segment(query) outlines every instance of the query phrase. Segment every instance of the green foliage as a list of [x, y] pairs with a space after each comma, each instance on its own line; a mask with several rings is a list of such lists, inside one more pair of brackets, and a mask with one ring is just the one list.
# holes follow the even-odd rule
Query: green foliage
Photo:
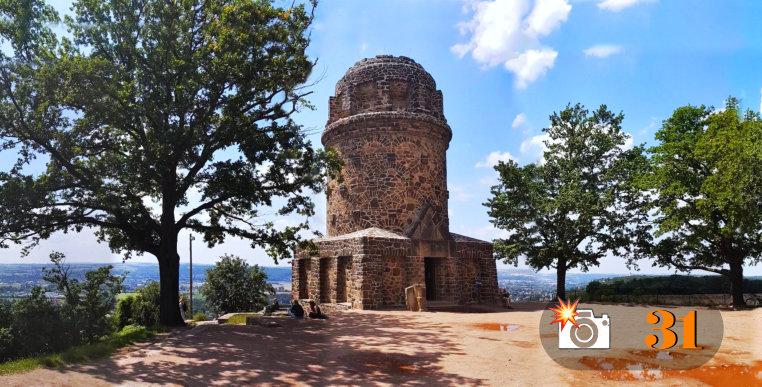
[[128, 325], [131, 325], [133, 321], [133, 317], [135, 301], [136, 297], [132, 296], [127, 296], [118, 301], [116, 308], [116, 322], [119, 329], [121, 329]]
[[[253, 247], [262, 247], [276, 259], [287, 257], [302, 239], [299, 232], [308, 228], [307, 222], [281, 229], [261, 217], [258, 209], [282, 202], [278, 215], [299, 214], [306, 219], [314, 213], [313, 193], [322, 191], [326, 177], [335, 175], [341, 164], [335, 152], [315, 149], [291, 115], [309, 106], [304, 85], [314, 64], [305, 54], [316, 1], [280, 9], [273, 1], [150, 0], [145, 2], [78, 0], [64, 22], [72, 38], [58, 36], [48, 27], [59, 18], [43, 1], [0, 0], [0, 40], [10, 41], [14, 56], [0, 55], [0, 148], [18, 152], [18, 161], [0, 173], [0, 246], [28, 241], [30, 247], [55, 232], [96, 228], [98, 237], [126, 256], [148, 253], [157, 257], [162, 273], [162, 322], [169, 325], [182, 324], [177, 306], [177, 234], [183, 228], [201, 234], [210, 247], [232, 235], [248, 240]], [[30, 176], [24, 167], [37, 158], [46, 162], [46, 171]], [[160, 211], [152, 211], [146, 198], [162, 204]], [[190, 203], [188, 194], [199, 191], [200, 203]]]
[[208, 321], [209, 319], [207, 315], [201, 312], [198, 312], [193, 315], [192, 319], [197, 322], [204, 321]]
[[10, 327], [10, 333], [13, 338], [13, 349], [9, 357], [15, 357], [30, 354], [48, 353], [61, 350], [71, 345], [72, 340], [67, 331], [62, 331], [63, 321], [60, 308], [53, 305], [45, 294], [45, 290], [41, 287], [34, 287], [27, 298], [22, 299], [13, 305], [13, 321]]
[[43, 269], [45, 275], [44, 279], [54, 284], [64, 295], [65, 300], [61, 306], [55, 305], [47, 298], [44, 287], [36, 287], [32, 289], [29, 296], [20, 300], [11, 306], [4, 302], [0, 303], [0, 362], [18, 357], [59, 351], [74, 345], [96, 342], [114, 332], [114, 320], [110, 315], [116, 302], [116, 296], [122, 289], [123, 276], [114, 276], [110, 274], [111, 266], [105, 266], [85, 273], [85, 279], [81, 281], [69, 277], [69, 268], [65, 265], [63, 253], [51, 253], [51, 260], [54, 265], [52, 269]]
[[641, 178], [641, 189], [650, 193], [653, 199], [648, 203], [652, 212], [658, 241], [648, 248], [648, 253], [656, 257], [655, 265], [673, 267], [683, 271], [703, 270], [725, 275], [730, 279], [734, 305], [742, 305], [743, 264], [759, 262], [762, 252], [762, 125], [758, 113], [748, 111], [742, 117], [738, 107], [738, 101], [730, 97], [723, 111], [715, 111], [711, 108], [689, 106], [679, 107], [656, 134], [659, 144], [647, 150], [652, 154], [650, 171]]
[[267, 276], [258, 265], [250, 266], [241, 258], [230, 255], [224, 255], [218, 263], [212, 268], [207, 270], [206, 281], [201, 288], [201, 292], [210, 308], [219, 314], [260, 310], [268, 303], [268, 296], [275, 293], [274, 288], [267, 281]]
[[5, 328], [9, 327], [12, 321], [12, 303], [6, 300], [0, 299], [0, 328]]
[[123, 289], [122, 283], [126, 275], [118, 276], [111, 275], [112, 265], [100, 267], [96, 270], [85, 272], [85, 279], [82, 283], [76, 279], [69, 278], [69, 267], [65, 265], [65, 256], [61, 253], [55, 252], [50, 255], [51, 261], [54, 265], [52, 269], [42, 269], [45, 273], [45, 280], [55, 285], [57, 289], [63, 293], [65, 301], [61, 309], [61, 314], [65, 329], [73, 344], [91, 343], [114, 331], [113, 320], [109, 316], [116, 304], [116, 297]]
[[[602, 300], [602, 296], [618, 296], [662, 295], [722, 294], [727, 293], [730, 287], [730, 282], [728, 278], [721, 276], [691, 276], [671, 275], [673, 276], [639, 277], [601, 281], [593, 281], [587, 284], [585, 292], [589, 300]], [[762, 279], [744, 279], [744, 288], [751, 293], [762, 293]]]
[[159, 283], [155, 281], [150, 281], [147, 285], [137, 290], [132, 307], [133, 311], [131, 322], [132, 324], [150, 327], [156, 326], [160, 324], [159, 313], [159, 308], [160, 294]]
[[628, 137], [621, 130], [622, 114], [615, 115], [603, 105], [591, 114], [578, 103], [550, 116], [551, 126], [542, 130], [549, 136], [545, 143], [544, 162], [519, 167], [514, 161], [500, 162], [495, 168], [499, 174], [499, 183], [491, 189], [492, 198], [486, 203], [492, 223], [498, 228], [509, 231], [510, 237], [494, 240], [495, 255], [508, 263], [517, 264], [519, 257], [524, 256], [527, 264], [536, 269], [556, 267], [558, 277], [558, 295], [564, 297], [565, 274], [568, 269], [577, 268], [587, 271], [590, 266], [597, 266], [601, 257], [608, 253], [627, 257], [632, 263], [640, 251], [631, 247], [634, 234], [645, 234], [645, 229], [627, 226], [635, 219], [646, 217], [645, 213], [637, 203], [637, 193], [632, 184], [633, 178], [645, 165], [641, 147], [623, 150]]
[[155, 329], [150, 329], [140, 326], [127, 326], [120, 331], [112, 334], [105, 340], [100, 342], [72, 347], [60, 353], [56, 354], [21, 359], [6, 363], [0, 364], [0, 375], [4, 375], [29, 371], [41, 367], [60, 367], [68, 364], [87, 361], [112, 354], [117, 349], [138, 342], [144, 341], [152, 337], [159, 331]]

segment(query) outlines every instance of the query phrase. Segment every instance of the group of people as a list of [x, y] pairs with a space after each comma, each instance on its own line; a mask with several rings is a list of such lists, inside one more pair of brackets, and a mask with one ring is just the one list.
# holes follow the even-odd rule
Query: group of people
[[[319, 306], [314, 301], [310, 300], [309, 303], [309, 310], [307, 316], [313, 319], [327, 319], [328, 317], [324, 314]], [[299, 319], [304, 318], [306, 312], [297, 299], [294, 299], [288, 313], [289, 316]]]

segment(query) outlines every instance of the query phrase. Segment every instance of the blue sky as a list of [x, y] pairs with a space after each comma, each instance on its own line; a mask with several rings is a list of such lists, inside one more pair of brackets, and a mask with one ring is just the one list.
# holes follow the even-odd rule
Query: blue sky
[[[624, 130], [632, 135], [634, 143], [651, 143], [656, 130], [675, 108], [689, 104], [721, 106], [729, 94], [741, 99], [742, 107], [760, 111], [762, 84], [762, 35], [757, 21], [762, 17], [762, 1], [648, 0], [605, 0], [583, 1], [547, 0], [323, 0], [317, 7], [309, 55], [318, 60], [312, 80], [318, 80], [309, 99], [317, 109], [299, 113], [297, 120], [315, 133], [311, 138], [317, 143], [328, 116], [328, 97], [333, 95], [335, 82], [358, 60], [381, 54], [403, 55], [413, 58], [432, 74], [444, 96], [444, 113], [454, 133], [448, 155], [448, 184], [450, 192], [450, 225], [453, 232], [488, 240], [502, 235], [490, 225], [484, 205], [496, 175], [491, 167], [499, 160], [514, 159], [523, 164], [536, 161], [542, 153], [541, 135], [551, 113], [563, 109], [567, 103], [579, 102], [591, 109], [605, 103], [611, 110], [625, 113]], [[45, 262], [50, 249], [62, 250], [73, 261], [120, 260], [90, 235], [57, 235], [41, 245], [23, 262]], [[225, 251], [245, 257], [252, 263], [271, 265], [273, 261], [241, 240], [231, 240], [211, 250], [197, 242], [194, 246], [194, 261], [210, 263]], [[611, 273], [628, 273], [621, 259], [607, 257], [596, 271]], [[317, 196], [319, 214], [311, 222], [318, 229], [324, 232], [324, 197]], [[0, 263], [18, 262], [18, 249], [0, 250]], [[669, 273], [642, 261], [642, 273]], [[180, 255], [187, 260], [187, 234], [181, 234]], [[746, 267], [746, 275], [762, 275], [762, 266]], [[67, 12], [69, 1], [51, 2], [62, 12]], [[152, 256], [140, 260], [155, 261]]]

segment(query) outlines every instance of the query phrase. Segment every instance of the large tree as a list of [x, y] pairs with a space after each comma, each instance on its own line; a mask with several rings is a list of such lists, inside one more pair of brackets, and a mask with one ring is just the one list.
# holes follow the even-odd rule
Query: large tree
[[643, 177], [643, 188], [652, 199], [650, 203], [656, 228], [656, 241], [649, 252], [656, 257], [655, 265], [673, 267], [681, 271], [702, 270], [721, 274], [729, 279], [733, 306], [744, 305], [742, 285], [744, 263], [759, 262], [762, 252], [762, 123], [757, 113], [748, 110], [742, 117], [737, 99], [729, 98], [724, 110], [718, 111], [702, 106], [685, 106], [677, 109], [656, 134], [657, 145], [648, 150], [651, 155], [651, 172]]
[[[289, 256], [307, 222], [280, 230], [262, 216], [262, 210], [277, 205], [279, 215], [294, 213], [305, 217], [314, 213], [309, 191], [321, 191], [325, 177], [337, 168], [335, 156], [313, 148], [302, 130], [290, 117], [306, 104], [304, 85], [314, 64], [305, 54], [315, 2], [283, 9], [266, 0], [82, 0], [73, 2], [73, 16], [65, 18], [68, 36], [57, 36], [49, 27], [60, 20], [55, 11], [40, 0], [0, 0], [0, 37], [13, 48], [13, 54], [0, 54], [0, 134], [3, 149], [18, 152], [18, 161], [0, 174], [0, 237], [3, 243], [36, 243], [56, 232], [79, 231], [90, 227], [115, 252], [155, 255], [159, 263], [161, 284], [160, 319], [164, 325], [183, 325], [178, 306], [178, 231], [185, 229], [201, 234], [210, 247], [230, 236], [248, 239], [253, 247], [266, 247], [273, 257]], [[40, 174], [27, 166], [38, 157], [47, 165]]]
[[508, 231], [509, 237], [493, 241], [496, 255], [507, 263], [517, 264], [520, 257], [524, 256], [527, 264], [535, 269], [556, 268], [558, 297], [565, 298], [565, 280], [568, 269], [577, 268], [586, 271], [607, 254], [627, 256], [631, 260], [636, 259], [639, 252], [631, 243], [636, 235], [648, 235], [638, 221], [632, 226], [627, 225], [645, 214], [637, 198], [637, 192], [632, 185], [633, 177], [645, 166], [641, 148], [624, 149], [629, 136], [621, 131], [622, 114], [612, 114], [604, 104], [591, 114], [578, 103], [550, 116], [550, 126], [542, 130], [546, 133], [544, 160], [521, 167], [513, 161], [499, 163], [495, 168], [499, 174], [499, 183], [491, 189], [492, 198], [486, 203], [492, 223], [498, 228]]

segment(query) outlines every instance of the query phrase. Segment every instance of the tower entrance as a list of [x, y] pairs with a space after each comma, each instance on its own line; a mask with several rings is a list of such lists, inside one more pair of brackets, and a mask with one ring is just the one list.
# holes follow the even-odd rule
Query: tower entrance
[[438, 268], [440, 264], [441, 258], [424, 258], [424, 262], [426, 295], [426, 299], [429, 301], [433, 301], [437, 300], [437, 292], [438, 290], [437, 285], [438, 281], [437, 276]]

